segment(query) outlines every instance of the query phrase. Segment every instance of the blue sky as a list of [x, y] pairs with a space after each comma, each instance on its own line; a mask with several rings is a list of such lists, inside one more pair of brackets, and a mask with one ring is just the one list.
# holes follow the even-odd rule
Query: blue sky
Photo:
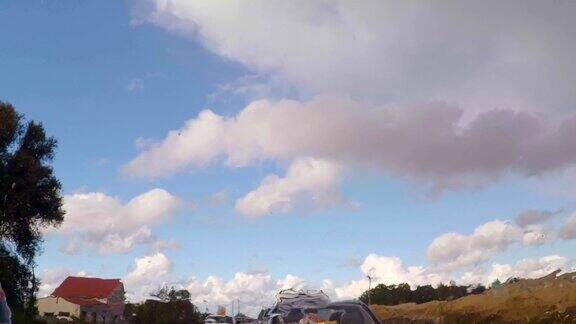
[[[89, 226], [77, 231], [73, 225], [48, 233], [37, 267], [45, 276], [44, 294], [68, 273], [123, 278], [133, 299], [166, 282], [187, 287], [198, 300], [209, 299], [211, 303], [226, 303], [255, 282], [266, 297], [290, 274], [298, 277], [293, 286], [323, 287], [341, 299], [357, 292], [368, 269], [376, 270], [383, 282], [408, 281], [412, 284], [462, 278], [468, 271], [478, 282], [513, 274], [535, 276], [559, 265], [570, 268], [574, 249], [570, 221], [575, 199], [572, 185], [574, 158], [547, 149], [557, 144], [563, 153], [574, 149], [573, 141], [555, 133], [556, 124], [568, 119], [576, 101], [570, 90], [575, 64], [564, 60], [576, 47], [565, 42], [563, 30], [573, 24], [563, 17], [575, 7], [562, 2], [542, 13], [518, 13], [514, 4], [501, 8], [480, 5], [480, 15], [496, 8], [493, 29], [465, 23], [451, 16], [460, 9], [473, 10], [474, 4], [449, 9], [417, 3], [411, 10], [391, 3], [360, 6], [344, 0], [324, 7], [320, 1], [298, 6], [283, 4], [284, 12], [258, 0], [250, 8], [218, 2], [205, 6], [195, 1], [3, 1], [0, 5], [0, 72], [0, 95], [28, 118], [39, 121], [60, 142], [53, 168], [62, 182], [67, 207], [96, 197], [97, 192], [121, 204], [154, 189], [161, 189], [168, 202], [145, 221], [133, 215], [130, 225], [121, 225], [128, 212], [103, 207], [94, 199], [93, 214], [83, 213], [83, 204], [67, 216], [77, 224], [107, 222], [119, 237], [129, 237], [138, 225], [151, 231], [115, 252], [97, 250], [110, 232], [94, 232]], [[420, 111], [432, 111], [432, 116], [451, 115], [455, 106], [463, 117], [454, 119], [473, 138], [483, 131], [497, 134], [471, 141], [461, 150], [438, 152], [424, 137], [402, 143], [423, 130], [435, 129], [435, 116], [407, 123], [401, 133], [388, 132], [374, 140], [370, 120], [382, 118], [378, 110], [391, 108], [408, 121]], [[469, 239], [469, 249], [440, 256], [429, 252], [433, 241], [448, 232], [468, 236], [480, 225], [497, 220], [492, 246]], [[225, 122], [217, 125], [226, 143], [205, 140], [210, 135], [185, 123], [205, 124], [199, 115], [205, 108]], [[282, 130], [257, 127], [269, 112], [287, 124], [298, 118], [293, 111], [303, 114], [319, 112]], [[528, 210], [544, 214], [559, 210], [563, 211], [523, 227], [514, 218]], [[508, 109], [520, 115], [498, 117], [493, 126], [473, 128], [483, 116], [490, 122], [494, 108]], [[545, 129], [533, 142], [523, 142], [541, 129], [521, 128], [524, 114]], [[508, 140], [522, 142], [513, 148], [530, 147], [523, 153], [489, 149]], [[260, 211], [239, 208], [238, 202], [245, 198], [246, 206], [265, 203], [277, 195], [284, 197]], [[529, 244], [514, 234], [541, 231], [545, 240]], [[258, 99], [266, 99], [245, 124], [240, 114]], [[334, 134], [323, 121], [339, 118], [351, 121]], [[262, 298], [243, 294], [248, 306], [257, 308]], [[459, 243], [440, 240], [435, 248], [446, 251]], [[303, 144], [297, 141], [299, 130], [315, 135]], [[494, 272], [494, 263], [511, 265], [507, 272]], [[64, 251], [74, 236], [82, 248]], [[172, 242], [172, 248], [151, 248], [157, 241]], [[512, 125], [500, 136], [489, 127]], [[209, 276], [222, 277], [223, 283], [210, 286]], [[294, 180], [287, 173], [292, 168], [304, 176]], [[556, 32], [556, 38], [545, 41], [545, 30]], [[425, 32], [431, 24], [439, 30], [431, 37]], [[410, 271], [409, 266], [422, 266], [423, 274]], [[522, 260], [535, 260], [536, 266], [516, 263]], [[465, 262], [479, 250], [483, 257]], [[272, 174], [272, 185], [266, 187], [264, 179]], [[432, 186], [440, 187], [439, 194], [429, 194]], [[360, 141], [346, 147], [356, 133]], [[532, 90], [539, 87], [552, 89], [549, 93]], [[400, 159], [407, 149], [412, 160]], [[181, 137], [171, 142], [169, 131]], [[155, 195], [144, 209], [157, 203]], [[377, 113], [370, 118], [362, 117], [369, 111]], [[249, 279], [235, 281], [240, 273]], [[229, 161], [249, 156], [237, 164]], [[205, 144], [209, 149], [189, 148]], [[387, 118], [375, 123], [386, 126]], [[334, 286], [322, 284], [328, 278]]]

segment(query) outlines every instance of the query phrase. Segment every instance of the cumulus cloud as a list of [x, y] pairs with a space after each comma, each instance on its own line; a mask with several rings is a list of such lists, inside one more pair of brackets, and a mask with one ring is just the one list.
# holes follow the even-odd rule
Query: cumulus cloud
[[489, 269], [483, 268], [478, 268], [473, 271], [464, 273], [460, 281], [462, 284], [473, 284], [480, 283], [488, 286], [497, 279], [502, 282], [512, 277], [527, 278], [531, 279], [543, 277], [559, 269], [567, 271], [571, 271], [570, 266], [570, 261], [565, 257], [557, 255], [550, 255], [535, 259], [524, 259], [520, 260], [513, 265], [507, 264], [502, 264], [494, 263]]
[[279, 291], [281, 280], [274, 280], [269, 274], [263, 273], [251, 274], [239, 272], [234, 275], [230, 280], [226, 281], [219, 277], [211, 276], [202, 281], [194, 277], [190, 278], [185, 284], [186, 289], [190, 291], [194, 303], [201, 306], [206, 299], [207, 305], [213, 312], [218, 304], [228, 306], [234, 301], [241, 300], [242, 313], [257, 314], [262, 306], [268, 306], [273, 300], [274, 295]]
[[551, 241], [554, 237], [550, 236], [554, 234], [552, 232], [541, 228], [535, 228], [525, 232], [522, 238], [521, 243], [526, 246], [539, 246]]
[[228, 281], [213, 276], [209, 277], [204, 281], [200, 281], [193, 277], [188, 280], [185, 287], [190, 291], [194, 301], [198, 304], [205, 300], [210, 301], [210, 305], [214, 307], [217, 305], [230, 305], [234, 300], [242, 300], [242, 311], [251, 314], [257, 314], [263, 306], [269, 306], [274, 301], [274, 297], [280, 290], [289, 289], [319, 288], [305, 284], [303, 280], [296, 276], [290, 274], [278, 279], [274, 279], [269, 273], [250, 273], [238, 272]]
[[65, 220], [60, 227], [46, 230], [48, 235], [59, 235], [65, 240], [63, 251], [70, 254], [76, 253], [84, 249], [94, 250], [103, 255], [114, 253], [126, 253], [138, 244], [156, 242], [157, 238], [153, 235], [149, 226], [162, 222], [172, 215], [181, 204], [180, 200], [163, 189], [154, 189], [135, 197], [126, 203], [122, 203], [118, 199], [99, 192], [73, 194], [64, 196], [64, 208], [66, 212]]
[[493, 220], [477, 227], [471, 235], [464, 235], [456, 233], [446, 233], [434, 239], [428, 248], [427, 255], [430, 262], [440, 268], [448, 270], [463, 268], [481, 263], [487, 260], [490, 256], [496, 252], [502, 251], [512, 244], [523, 241], [524, 233], [522, 229], [510, 223], [499, 220]]
[[373, 278], [372, 286], [379, 284], [392, 284], [407, 283], [413, 287], [418, 285], [431, 284], [435, 285], [446, 280], [446, 277], [438, 273], [431, 272], [427, 269], [421, 266], [405, 266], [401, 260], [397, 257], [380, 256], [376, 254], [370, 254], [365, 259], [360, 267], [363, 275], [363, 279], [353, 280], [341, 286], [334, 288], [334, 294], [337, 299], [345, 299], [358, 298], [362, 293], [368, 289], [369, 283], [366, 277], [368, 275]]
[[515, 224], [507, 221], [494, 220], [478, 226], [471, 234], [467, 235], [456, 233], [445, 233], [435, 238], [429, 246], [427, 252], [428, 259], [435, 268], [445, 271], [461, 270], [483, 264], [496, 253], [504, 251], [513, 244], [519, 244], [523, 246], [539, 246], [553, 242], [559, 239], [569, 240], [576, 238], [576, 216], [566, 218], [564, 225], [558, 228], [549, 223], [551, 218], [559, 213], [532, 211], [521, 212], [517, 217]]
[[203, 281], [193, 276], [186, 279], [178, 278], [173, 274], [173, 264], [162, 252], [136, 259], [132, 268], [123, 279], [126, 287], [128, 300], [134, 301], [140, 301], [148, 298], [150, 293], [165, 285], [173, 286], [180, 289], [187, 289], [191, 294], [192, 302], [199, 307], [204, 307], [205, 303], [214, 312], [218, 304], [228, 306], [237, 300], [241, 300], [243, 313], [257, 314], [262, 306], [268, 306], [274, 299], [275, 294], [282, 289], [301, 289], [306, 287], [305, 283], [299, 278], [289, 274], [284, 277], [276, 279], [266, 272], [251, 273], [241, 272], [235, 273], [231, 279], [225, 280], [216, 276], [209, 276]]
[[336, 93], [377, 100], [399, 101], [416, 98], [456, 98], [464, 103], [482, 108], [524, 106], [549, 109], [553, 107], [570, 108], [576, 99], [571, 87], [576, 81], [576, 65], [572, 59], [576, 50], [570, 31], [576, 29], [576, 23], [572, 18], [576, 5], [569, 0], [551, 4], [534, 1], [486, 1], [478, 2], [466, 1], [455, 3], [415, 1], [319, 1], [279, 1], [255, 0], [249, 6], [226, 0], [205, 2], [200, 0], [149, 0], [133, 2], [133, 22], [154, 24], [201, 42], [206, 48], [227, 59], [239, 62], [259, 74], [294, 84], [306, 93]]
[[284, 178], [273, 175], [267, 176], [258, 187], [236, 202], [236, 210], [245, 215], [254, 217], [279, 212], [288, 212], [294, 209], [297, 205], [302, 204], [310, 205], [314, 208], [320, 208], [345, 203], [341, 195], [338, 191], [341, 175], [341, 168], [333, 162], [311, 158], [302, 158], [294, 161], [290, 166]]
[[280, 290], [287, 289], [314, 289], [329, 288], [324, 281], [321, 285], [307, 284], [299, 277], [289, 274], [280, 278], [276, 279], [266, 272], [252, 273], [238, 272], [228, 281], [216, 276], [210, 276], [203, 280], [193, 277], [186, 280], [181, 280], [179, 284], [181, 287], [187, 289], [191, 294], [193, 303], [203, 308], [205, 300], [210, 310], [214, 311], [218, 305], [230, 306], [235, 300], [241, 300], [241, 311], [248, 314], [257, 315], [262, 308], [270, 306], [274, 301], [275, 296]]
[[154, 291], [161, 286], [168, 280], [170, 280], [173, 266], [171, 261], [162, 253], [156, 253], [156, 254], [135, 259], [134, 264], [131, 270], [123, 279], [124, 284], [127, 292], [127, 298], [134, 301], [142, 300], [149, 296]]
[[495, 180], [504, 174], [517, 173], [532, 176], [571, 166], [576, 162], [576, 149], [572, 133], [576, 128], [576, 118], [569, 118], [557, 123], [547, 122], [531, 114], [504, 110], [493, 110], [482, 113], [468, 123], [462, 119], [463, 111], [457, 107], [437, 102], [413, 107], [368, 109], [357, 101], [322, 97], [306, 102], [286, 100], [272, 102], [265, 100], [253, 102], [233, 117], [220, 116], [207, 109], [178, 130], [170, 131], [164, 140], [141, 152], [122, 169], [125, 173], [135, 177], [156, 178], [221, 161], [230, 167], [241, 167], [264, 160], [291, 160], [306, 156], [334, 161], [346, 165], [363, 166], [431, 185], [435, 191], [465, 187], [477, 187]]
[[329, 285], [324, 287], [333, 287], [335, 299], [344, 299], [357, 298], [370, 287], [366, 276], [370, 275], [373, 279], [372, 286], [380, 284], [391, 284], [408, 283], [413, 289], [417, 286], [430, 284], [434, 286], [443, 283], [454, 281], [458, 284], [471, 285], [480, 284], [489, 285], [496, 279], [503, 281], [511, 277], [536, 278], [546, 275], [558, 269], [569, 271], [571, 263], [566, 257], [555, 255], [546, 256], [536, 259], [523, 259], [513, 264], [502, 264], [494, 263], [490, 267], [478, 266], [467, 272], [452, 274], [434, 269], [421, 266], [405, 266], [399, 258], [382, 256], [370, 254], [365, 259], [361, 267], [362, 279], [350, 281], [340, 286]]
[[289, 274], [279, 278], [275, 278], [265, 271], [251, 272], [237, 272], [228, 280], [215, 276], [209, 276], [203, 280], [193, 276], [185, 279], [175, 277], [173, 273], [173, 264], [163, 253], [136, 258], [133, 267], [124, 278], [128, 298], [132, 301], [139, 301], [148, 297], [149, 293], [163, 286], [173, 286], [179, 289], [187, 289], [191, 294], [192, 302], [201, 309], [207, 307], [213, 312], [219, 304], [228, 307], [237, 300], [241, 300], [241, 311], [254, 316], [264, 307], [271, 306], [277, 293], [284, 289], [321, 289], [333, 300], [340, 300], [357, 298], [370, 287], [366, 276], [370, 275], [373, 279], [372, 286], [383, 284], [389, 285], [403, 283], [407, 283], [413, 288], [419, 285], [446, 283], [452, 280], [459, 284], [483, 284], [488, 285], [496, 279], [503, 281], [510, 277], [537, 278], [548, 274], [558, 269], [570, 270], [571, 261], [564, 257], [556, 255], [545, 256], [537, 259], [523, 259], [513, 264], [501, 264], [495, 263], [490, 266], [479, 266], [469, 271], [453, 274], [422, 266], [405, 265], [400, 258], [371, 254], [366, 256], [359, 267], [360, 273], [358, 279], [336, 284], [330, 279], [325, 279], [319, 282], [307, 282], [302, 278]]
[[[546, 4], [536, 1], [434, 3], [414, 1], [301, 1], [254, 0], [248, 7], [231, 1], [148, 0], [133, 2], [132, 11], [133, 24], [149, 23], [190, 37], [224, 58], [241, 63], [253, 71], [249, 76], [223, 86], [216, 92], [230, 94], [256, 93], [256, 97], [270, 97], [270, 88], [284, 82], [301, 90], [303, 98], [325, 95], [337, 95], [358, 100], [253, 102], [235, 117], [225, 117], [208, 110], [142, 152], [123, 169], [127, 174], [138, 177], [158, 178], [218, 161], [237, 167], [263, 160], [292, 160], [307, 156], [334, 161], [343, 165], [365, 166], [430, 185], [433, 194], [448, 189], [483, 186], [510, 172], [531, 176], [574, 167], [576, 152], [574, 141], [576, 119], [572, 117], [556, 122], [558, 115], [533, 115], [517, 111], [565, 111], [576, 105], [576, 96], [571, 86], [576, 82], [575, 46], [570, 31], [576, 29], [573, 15], [576, 5], [568, 1]], [[424, 100], [440, 100], [457, 103], [466, 110], [443, 104], [426, 104], [412, 109], [404, 106]], [[371, 105], [397, 105], [397, 109], [375, 109]]]
[[515, 243], [524, 246], [539, 246], [552, 243], [561, 240], [569, 240], [576, 239], [576, 216], [572, 215], [563, 219], [560, 227], [551, 219], [562, 211], [553, 212], [529, 210], [521, 213], [517, 216], [514, 223], [498, 220], [494, 220], [478, 226], [471, 234], [467, 235], [452, 232], [443, 234], [435, 238], [429, 246], [427, 252], [428, 260], [435, 269], [445, 271], [455, 271], [477, 266], [483, 264], [496, 253], [503, 251]]
[[572, 269], [567, 269], [568, 263], [568, 259], [565, 257], [557, 255], [551, 255], [536, 259], [523, 259], [517, 262], [514, 267], [498, 264], [493, 266], [493, 271], [496, 269], [497, 278], [501, 280], [507, 277], [536, 278], [544, 276], [558, 269], [570, 270]]

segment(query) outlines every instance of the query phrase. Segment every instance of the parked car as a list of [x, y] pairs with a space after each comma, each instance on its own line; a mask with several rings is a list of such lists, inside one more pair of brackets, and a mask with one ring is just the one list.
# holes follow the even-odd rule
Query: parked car
[[1, 283], [0, 286], [0, 324], [11, 324], [11, 312], [8, 306], [6, 297], [5, 293], [2, 288]]
[[262, 311], [259, 317], [260, 324], [286, 324], [313, 323], [327, 322], [341, 324], [379, 324], [381, 323], [367, 305], [358, 300], [335, 302], [330, 302], [330, 298], [321, 291], [302, 291], [286, 290], [280, 292], [277, 296], [277, 301], [275, 305], [269, 309]]

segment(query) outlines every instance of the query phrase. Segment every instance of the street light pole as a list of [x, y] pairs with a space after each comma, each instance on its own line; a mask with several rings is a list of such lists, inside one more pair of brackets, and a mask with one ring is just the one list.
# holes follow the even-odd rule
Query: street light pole
[[367, 277], [369, 281], [368, 298], [368, 306], [372, 305], [371, 304], [371, 293], [372, 295], [371, 288], [371, 283], [373, 278], [369, 275], [367, 275]]

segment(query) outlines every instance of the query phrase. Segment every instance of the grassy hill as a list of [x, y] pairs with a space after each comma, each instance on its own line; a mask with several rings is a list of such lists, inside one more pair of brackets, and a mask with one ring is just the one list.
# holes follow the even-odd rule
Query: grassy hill
[[576, 323], [576, 272], [568, 273], [558, 276], [559, 270], [544, 277], [537, 279], [521, 279], [517, 282], [507, 283], [498, 288], [490, 289], [481, 294], [468, 296], [450, 301], [435, 301], [422, 304], [416, 304], [412, 303], [393, 306], [372, 306], [375, 312], [384, 323]]

